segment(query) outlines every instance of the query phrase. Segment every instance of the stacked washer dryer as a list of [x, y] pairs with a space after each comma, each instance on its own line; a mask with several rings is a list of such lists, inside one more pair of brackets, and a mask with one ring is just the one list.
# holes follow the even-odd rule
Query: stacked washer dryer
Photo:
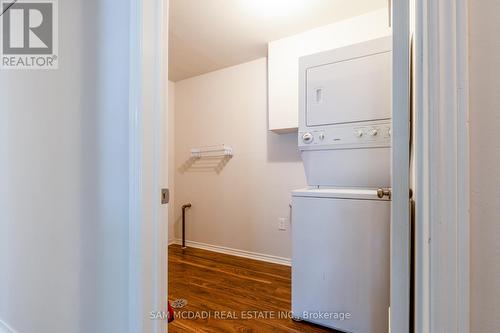
[[389, 284], [390, 278], [390, 200], [392, 41], [390, 36], [354, 45], [300, 58], [299, 100], [300, 106], [299, 129], [299, 144], [309, 187], [292, 193], [293, 214], [292, 219], [292, 309], [294, 317], [346, 332], [361, 333], [388, 333]]

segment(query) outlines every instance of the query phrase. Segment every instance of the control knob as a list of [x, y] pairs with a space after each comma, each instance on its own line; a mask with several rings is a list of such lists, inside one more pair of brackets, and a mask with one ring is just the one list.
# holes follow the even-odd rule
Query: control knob
[[304, 143], [308, 144], [312, 142], [314, 138], [313, 134], [312, 134], [308, 132], [308, 133], [303, 134], [303, 137], [302, 138]]

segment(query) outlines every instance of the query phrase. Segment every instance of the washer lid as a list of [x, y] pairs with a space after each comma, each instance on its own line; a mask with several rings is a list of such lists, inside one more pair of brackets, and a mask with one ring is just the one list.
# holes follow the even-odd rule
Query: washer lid
[[386, 197], [382, 198], [382, 199], [378, 197], [377, 192], [378, 189], [372, 188], [307, 188], [293, 191], [292, 194], [293, 197], [302, 197], [325, 198], [352, 199], [376, 200], [387, 201], [391, 201]]

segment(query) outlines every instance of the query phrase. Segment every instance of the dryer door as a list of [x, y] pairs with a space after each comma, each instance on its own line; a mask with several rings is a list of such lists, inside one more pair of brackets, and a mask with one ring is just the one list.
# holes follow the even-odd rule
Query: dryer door
[[391, 73], [392, 51], [387, 51], [380, 53], [339, 61], [309, 68], [306, 74], [307, 95], [306, 126], [316, 126], [365, 121], [387, 119], [391, 117]]

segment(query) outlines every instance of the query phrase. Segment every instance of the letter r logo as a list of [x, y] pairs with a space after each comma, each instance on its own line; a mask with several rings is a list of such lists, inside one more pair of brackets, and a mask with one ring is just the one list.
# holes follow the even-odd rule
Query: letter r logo
[[53, 4], [49, 2], [18, 2], [12, 5], [12, 1], [2, 1], [2, 11], [9, 8], [2, 17], [2, 26], [3, 54], [14, 54], [18, 55], [23, 54], [25, 55], [32, 54], [40, 55], [53, 53]]

